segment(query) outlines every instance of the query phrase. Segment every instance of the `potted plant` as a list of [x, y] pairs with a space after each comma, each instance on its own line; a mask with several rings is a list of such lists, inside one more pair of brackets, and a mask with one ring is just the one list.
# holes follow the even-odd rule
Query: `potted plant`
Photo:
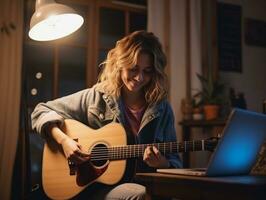
[[198, 94], [198, 96], [194, 96], [192, 99], [192, 119], [195, 120], [202, 120], [204, 118], [203, 114], [203, 110], [199, 96]]
[[198, 98], [200, 99], [198, 104], [202, 105], [204, 114], [206, 120], [210, 120], [215, 119], [218, 117], [220, 106], [222, 104], [225, 102], [224, 93], [224, 84], [220, 83], [218, 80], [214, 80], [210, 72], [207, 78], [202, 75], [198, 74], [197, 75], [201, 83], [202, 89], [194, 95], [194, 98]]

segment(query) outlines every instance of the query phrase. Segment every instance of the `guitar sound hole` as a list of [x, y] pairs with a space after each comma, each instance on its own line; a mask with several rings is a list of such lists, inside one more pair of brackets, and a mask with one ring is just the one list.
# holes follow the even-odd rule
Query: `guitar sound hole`
[[102, 144], [98, 144], [94, 146], [91, 152], [91, 161], [94, 166], [100, 167], [104, 165], [105, 165], [105, 164], [108, 160], [108, 149], [106, 145]]

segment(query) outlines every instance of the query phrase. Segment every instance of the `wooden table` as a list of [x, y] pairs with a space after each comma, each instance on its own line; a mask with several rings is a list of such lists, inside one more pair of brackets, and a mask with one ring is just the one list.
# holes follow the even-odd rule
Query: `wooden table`
[[137, 181], [146, 186], [146, 200], [162, 199], [168, 197], [174, 197], [183, 200], [225, 200], [239, 200], [266, 200], [266, 176], [239, 176], [217, 177], [200, 177], [190, 176], [176, 175], [157, 173], [138, 173], [136, 177]]
[[[207, 128], [220, 127], [224, 127], [226, 123], [226, 120], [224, 119], [217, 119], [213, 120], [184, 120], [178, 123], [182, 126], [182, 139], [183, 141], [187, 141], [191, 140], [191, 128], [196, 128], [194, 127], [203, 128]], [[185, 152], [187, 153], [183, 153], [183, 167], [188, 168], [189, 168], [189, 152]]]

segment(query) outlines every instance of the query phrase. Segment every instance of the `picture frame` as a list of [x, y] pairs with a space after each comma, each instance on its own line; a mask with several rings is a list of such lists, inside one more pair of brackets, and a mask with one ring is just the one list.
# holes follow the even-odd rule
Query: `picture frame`
[[256, 19], [246, 18], [244, 22], [244, 30], [245, 36], [244, 36], [246, 44], [251, 46], [264, 47], [266, 48], [266, 21]]

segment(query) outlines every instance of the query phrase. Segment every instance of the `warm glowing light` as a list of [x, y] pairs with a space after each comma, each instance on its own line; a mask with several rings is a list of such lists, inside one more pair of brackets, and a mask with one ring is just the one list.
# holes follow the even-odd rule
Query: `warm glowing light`
[[46, 41], [55, 40], [66, 36], [74, 32], [79, 29], [82, 25], [84, 21], [82, 17], [73, 9], [68, 6], [61, 4], [55, 3], [55, 0], [36, 0], [36, 7], [35, 12], [31, 18], [29, 36], [31, 39], [39, 41]]
[[57, 15], [51, 16], [48, 18], [40, 22], [33, 27], [32, 28], [29, 33], [30, 38], [34, 40], [42, 41], [46, 41], [58, 39], [66, 36], [74, 32], [78, 29], [80, 28], [83, 23], [83, 19], [80, 15], [74, 14], [60, 14], [62, 15]]

